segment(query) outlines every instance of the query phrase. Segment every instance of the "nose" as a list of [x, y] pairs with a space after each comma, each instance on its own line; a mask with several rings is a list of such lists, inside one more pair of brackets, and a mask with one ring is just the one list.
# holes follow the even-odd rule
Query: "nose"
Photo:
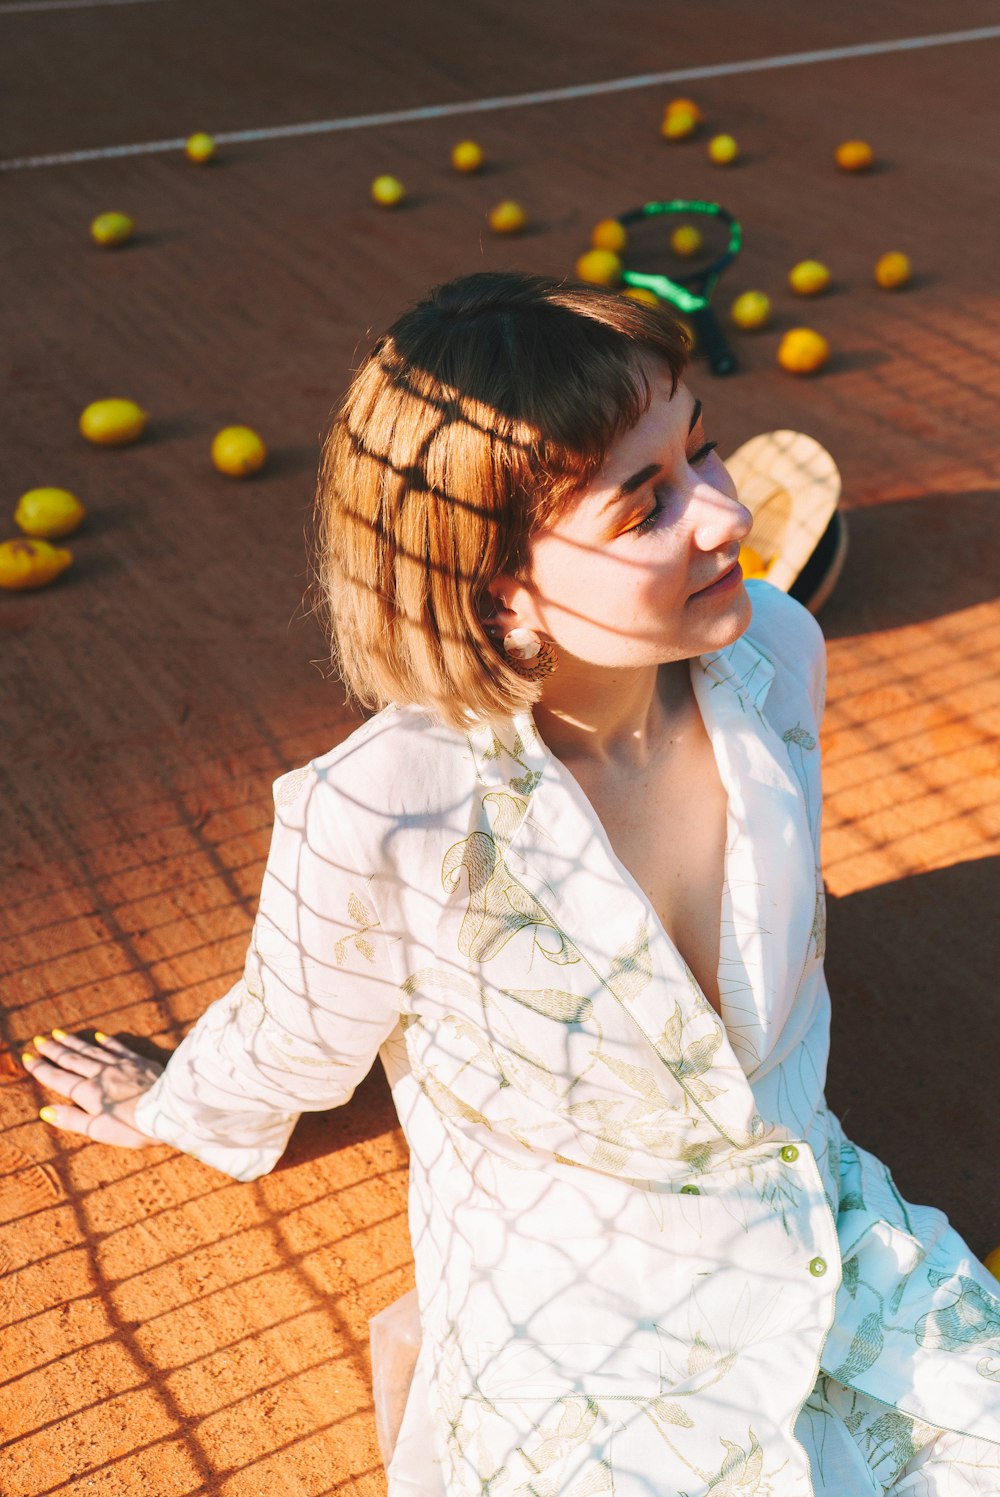
[[726, 484], [701, 482], [693, 490], [689, 500], [692, 531], [699, 549], [706, 552], [718, 550], [725, 546], [740, 543], [749, 535], [753, 522], [753, 514], [739, 501], [735, 488], [726, 474]]

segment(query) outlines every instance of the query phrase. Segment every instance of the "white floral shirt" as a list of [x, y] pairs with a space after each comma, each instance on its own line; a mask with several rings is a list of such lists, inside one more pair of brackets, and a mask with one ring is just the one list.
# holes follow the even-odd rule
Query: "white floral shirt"
[[[300, 1111], [342, 1105], [380, 1053], [411, 1153], [410, 1222], [421, 1323], [420, 1408], [412, 1399], [403, 1428], [426, 1427], [439, 1493], [478, 1497], [682, 1494], [686, 1497], [810, 1497], [817, 1458], [797, 1419], [824, 1374], [892, 1411], [901, 1457], [939, 1429], [1000, 1443], [1000, 1307], [994, 1281], [936, 1209], [908, 1206], [878, 1159], [849, 1143], [824, 1101], [829, 1025], [820, 847], [819, 729], [826, 664], [821, 630], [806, 610], [766, 583], [751, 584], [753, 623], [734, 646], [691, 662], [692, 681], [729, 801], [717, 1015], [635, 881], [618, 860], [586, 795], [537, 735], [530, 713], [462, 736], [413, 708], [382, 711], [336, 748], [275, 781], [275, 827], [243, 977], [201, 1017], [139, 1109], [140, 1127], [239, 1179], [252, 1180], [275, 1165]], [[415, 1491], [393, 1462], [398, 1491]]]

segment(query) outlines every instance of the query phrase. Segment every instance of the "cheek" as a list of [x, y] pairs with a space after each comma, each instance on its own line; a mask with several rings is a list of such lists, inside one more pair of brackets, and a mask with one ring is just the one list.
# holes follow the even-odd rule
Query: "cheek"
[[637, 560], [630, 558], [622, 542], [613, 551], [567, 542], [554, 542], [534, 568], [534, 578], [540, 598], [550, 607], [557, 607], [577, 613], [585, 613], [592, 607], [596, 613], [599, 601], [614, 607], [619, 599], [625, 600], [648, 584], [651, 569]]
[[546, 625], [569, 646], [574, 639], [596, 647], [596, 633], [610, 635], [619, 640], [649, 637], [653, 614], [659, 621], [665, 604], [669, 606], [676, 592], [678, 602], [683, 600], [683, 569], [668, 538], [653, 530], [630, 541], [627, 537], [619, 539], [613, 551], [553, 542], [545, 554], [537, 557], [532, 574], [541, 613]]

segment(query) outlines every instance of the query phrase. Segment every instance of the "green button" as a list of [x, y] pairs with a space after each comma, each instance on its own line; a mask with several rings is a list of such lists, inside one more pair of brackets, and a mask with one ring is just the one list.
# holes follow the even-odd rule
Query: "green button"
[[827, 1262], [821, 1257], [817, 1256], [812, 1259], [809, 1264], [809, 1270], [811, 1274], [817, 1277], [823, 1276], [827, 1270]]
[[794, 1144], [790, 1144], [783, 1147], [780, 1152], [780, 1156], [783, 1161], [787, 1163], [793, 1163], [799, 1158], [799, 1150]]
[[680, 1193], [695, 1194], [700, 1194], [700, 1189], [696, 1185], [686, 1184], [680, 1188]]

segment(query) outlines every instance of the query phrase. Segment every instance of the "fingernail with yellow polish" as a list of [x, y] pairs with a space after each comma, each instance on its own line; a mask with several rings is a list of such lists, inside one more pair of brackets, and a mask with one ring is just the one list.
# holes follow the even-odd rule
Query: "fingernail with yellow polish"
[[95, 1030], [95, 1039], [97, 1043], [102, 1044], [106, 1043], [108, 1039], [108, 1036], [99, 1030]]
[[39, 1057], [33, 1052], [24, 1051], [21, 1056], [22, 1062], [27, 1068], [29, 1062], [32, 1062]]
[[54, 1028], [51, 1032], [52, 1037], [59, 1041], [65, 1041], [68, 1037], [66, 1032], [59, 1028]]
[[40, 1109], [39, 1116], [43, 1121], [50, 1124], [55, 1122], [55, 1109], [50, 1106], [45, 1106]]
[[48, 1036], [41, 1036], [37, 1035], [33, 1037], [32, 1042], [35, 1045], [36, 1049], [40, 1049], [43, 1044], [47, 1042]]

